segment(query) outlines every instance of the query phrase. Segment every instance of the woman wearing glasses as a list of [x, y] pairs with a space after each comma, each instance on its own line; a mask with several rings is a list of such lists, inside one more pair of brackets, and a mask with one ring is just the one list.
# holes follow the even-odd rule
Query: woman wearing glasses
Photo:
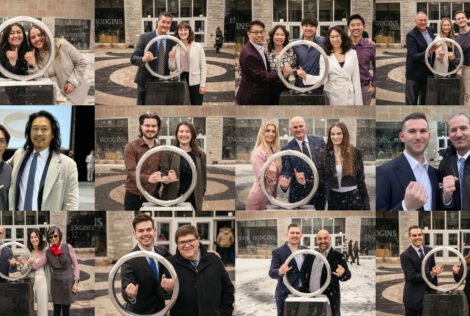
[[54, 316], [60, 316], [62, 311], [63, 316], [70, 316], [70, 304], [75, 301], [74, 294], [78, 292], [79, 276], [79, 270], [77, 258], [71, 245], [62, 242], [62, 233], [58, 227], [51, 226], [46, 234], [47, 238], [51, 246], [46, 250], [45, 254], [37, 263], [33, 264], [32, 270], [36, 270], [48, 263], [52, 269], [50, 285], [50, 290], [54, 307]]
[[169, 68], [171, 71], [180, 70], [181, 66], [185, 62], [183, 71], [180, 78], [183, 79], [188, 83], [189, 87], [191, 101], [191, 105], [202, 105], [203, 101], [203, 96], [206, 91], [206, 62], [204, 50], [201, 44], [195, 42], [195, 36], [189, 24], [185, 22], [180, 22], [176, 28], [174, 36], [180, 39], [184, 44], [189, 55], [189, 64], [185, 63], [186, 56], [182, 53], [179, 45], [175, 45], [169, 55]]
[[[324, 49], [328, 57], [329, 68], [327, 80], [324, 86], [324, 90], [329, 100], [329, 105], [363, 105], [362, 94], [360, 79], [359, 65], [356, 51], [352, 48], [351, 39], [341, 26], [333, 26], [328, 32], [324, 42]], [[312, 85], [323, 77], [324, 65], [324, 59], [320, 57], [320, 76], [307, 75], [301, 68], [296, 72], [302, 78], [305, 85]]]

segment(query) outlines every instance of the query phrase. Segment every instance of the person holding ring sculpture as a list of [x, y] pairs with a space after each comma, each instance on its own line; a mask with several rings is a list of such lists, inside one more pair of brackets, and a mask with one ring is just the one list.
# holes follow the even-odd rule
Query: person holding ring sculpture
[[[446, 42], [442, 42], [439, 47], [436, 51], [436, 57], [434, 63], [434, 68], [437, 72], [444, 73], [450, 72], [454, 70], [456, 66], [453, 62], [455, 58], [455, 48], [453, 43]], [[447, 38], [450, 39], [455, 40], [455, 35], [451, 20], [448, 18], [443, 18], [439, 24], [439, 32], [435, 39]], [[455, 73], [453, 76], [456, 77]]]
[[[343, 254], [342, 254], [331, 247], [331, 237], [328, 231], [324, 230], [319, 230], [316, 235], [316, 239], [320, 254], [326, 257], [331, 269], [331, 280], [329, 285], [323, 292], [322, 294], [326, 295], [330, 303], [332, 314], [332, 316], [341, 316], [340, 306], [341, 302], [340, 288], [339, 281], [343, 282], [348, 281], [351, 277], [351, 273]], [[327, 276], [327, 270], [324, 264], [323, 260], [312, 255], [307, 255], [304, 263], [306, 266], [306, 271], [305, 278], [302, 280], [304, 291], [312, 293], [320, 289], [322, 285], [326, 282]]]
[[[9, 274], [17, 271], [16, 259], [13, 257], [13, 253], [10, 247], [4, 247], [0, 252], [0, 271], [3, 275], [8, 276]], [[0, 226], [0, 247], [3, 243], [3, 239], [5, 238], [5, 228], [2, 226]], [[0, 276], [0, 283], [2, 282], [6, 282], [8, 281]]]
[[30, 51], [24, 27], [20, 23], [15, 23], [8, 26], [1, 35], [0, 46], [0, 64], [8, 71], [17, 75], [25, 75], [34, 72], [34, 51]]
[[[246, 203], [246, 210], [264, 210], [270, 202], [261, 190], [260, 181], [260, 172], [267, 160], [274, 154], [280, 151], [280, 144], [278, 127], [273, 122], [264, 122], [259, 130], [256, 143], [251, 154], [251, 161], [255, 175], [255, 181], [248, 195]], [[272, 161], [265, 174], [265, 185], [267, 193], [276, 198], [278, 185], [278, 179], [280, 175], [281, 164], [279, 159]]]

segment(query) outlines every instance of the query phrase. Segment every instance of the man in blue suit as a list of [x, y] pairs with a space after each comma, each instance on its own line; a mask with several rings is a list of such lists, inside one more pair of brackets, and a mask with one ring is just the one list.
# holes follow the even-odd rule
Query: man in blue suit
[[[422, 277], [421, 266], [423, 259], [428, 252], [432, 250], [432, 248], [423, 245], [423, 236], [421, 228], [418, 226], [411, 226], [409, 229], [409, 237], [411, 244], [400, 256], [400, 262], [404, 273], [405, 281], [403, 296], [403, 300], [405, 307], [405, 316], [422, 316], [422, 309], [423, 299], [425, 292], [433, 292], [433, 290], [427, 286]], [[431, 256], [426, 263], [426, 273], [427, 279], [437, 286], [437, 276], [444, 270], [440, 266], [436, 266], [434, 256]]]
[[146, 86], [147, 81], [156, 81], [159, 79], [152, 76], [145, 66], [148, 61], [151, 68], [156, 72], [163, 75], [169, 75], [168, 57], [171, 50], [175, 43], [174, 41], [164, 39], [153, 44], [145, 54], [144, 53], [145, 48], [152, 39], [158, 36], [166, 35], [170, 28], [172, 21], [172, 14], [163, 10], [159, 15], [156, 30], [142, 34], [131, 57], [131, 63], [139, 67], [135, 77], [134, 82], [138, 84], [137, 91], [137, 105], [141, 105], [145, 104]]
[[[280, 188], [285, 191], [289, 188], [289, 194], [288, 201], [291, 203], [299, 201], [306, 197], [311, 192], [314, 182], [313, 173], [309, 166], [300, 158], [293, 156], [282, 156], [282, 175], [279, 180]], [[302, 117], [292, 117], [290, 124], [290, 130], [294, 137], [288, 144], [282, 147], [282, 150], [294, 150], [302, 152], [310, 158], [317, 166], [320, 150], [326, 146], [325, 142], [322, 137], [313, 135], [309, 136], [306, 133], [307, 125]], [[310, 202], [314, 205], [316, 210], [324, 210], [326, 202], [325, 186], [320, 181], [317, 191]]]
[[275, 293], [277, 309], [277, 315], [282, 316], [284, 311], [284, 304], [286, 299], [290, 292], [289, 291], [283, 282], [283, 276], [287, 273], [288, 280], [294, 289], [300, 290], [302, 286], [301, 280], [306, 272], [303, 263], [305, 259], [305, 255], [300, 255], [291, 260], [288, 266], [284, 263], [290, 255], [295, 252], [302, 249], [308, 249], [300, 244], [302, 237], [302, 233], [300, 225], [296, 223], [293, 223], [288, 226], [287, 241], [284, 245], [272, 251], [272, 257], [269, 275], [272, 279], [277, 279], [278, 282]]
[[412, 113], [402, 121], [401, 130], [399, 134], [400, 140], [405, 144], [405, 150], [400, 156], [376, 168], [376, 209], [384, 211], [389, 210], [424, 210], [428, 211], [438, 209], [439, 194], [438, 171], [428, 163], [424, 155], [425, 150], [429, 144], [430, 134], [426, 117], [423, 113]]
[[433, 61], [433, 52], [440, 46], [436, 45], [429, 50], [430, 55], [424, 56], [428, 45], [433, 41], [434, 35], [432, 28], [427, 26], [428, 22], [426, 13], [419, 11], [415, 19], [416, 26], [406, 35], [406, 46], [407, 50], [406, 61], [406, 105], [417, 105], [419, 96], [419, 105], [425, 105], [427, 78], [432, 75], [425, 63], [425, 58], [428, 58], [431, 65]]

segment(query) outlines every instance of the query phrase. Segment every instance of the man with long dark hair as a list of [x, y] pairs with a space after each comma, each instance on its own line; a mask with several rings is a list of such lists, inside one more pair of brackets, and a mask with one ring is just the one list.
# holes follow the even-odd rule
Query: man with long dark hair
[[17, 150], [8, 162], [12, 167], [12, 183], [9, 193], [9, 210], [78, 210], [78, 175], [76, 163], [65, 155], [60, 153], [61, 139], [59, 123], [53, 115], [46, 111], [40, 111], [31, 114], [26, 125], [25, 132], [26, 142], [23, 147]]

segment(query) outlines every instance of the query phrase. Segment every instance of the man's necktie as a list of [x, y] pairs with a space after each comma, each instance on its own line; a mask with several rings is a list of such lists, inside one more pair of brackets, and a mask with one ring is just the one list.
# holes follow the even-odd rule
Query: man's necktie
[[306, 141], [303, 141], [302, 144], [302, 150], [303, 154], [304, 154], [311, 159], [311, 157], [307, 147]]
[[36, 174], [37, 162], [37, 158], [39, 155], [39, 153], [35, 152], [33, 156], [33, 159], [30, 166], [28, 178], [26, 194], [25, 195], [24, 210], [27, 211], [31, 211], [32, 209], [32, 203], [34, 187], [35, 178]]
[[153, 272], [156, 280], [158, 281], [159, 280], [159, 276], [156, 264], [153, 258], [149, 258], [149, 262]]
[[465, 158], [460, 158], [459, 161], [459, 176], [460, 194], [461, 210], [464, 210], [463, 200], [464, 192], [464, 174]]
[[196, 260], [190, 260], [191, 264], [195, 267], [193, 268], [197, 268], [198, 264]]
[[422, 248], [419, 249], [419, 253], [420, 255], [419, 256], [422, 261], [424, 257], [424, 253]]
[[165, 58], [164, 40], [160, 40], [159, 43], [158, 63], [158, 73], [162, 75], [164, 74]]

